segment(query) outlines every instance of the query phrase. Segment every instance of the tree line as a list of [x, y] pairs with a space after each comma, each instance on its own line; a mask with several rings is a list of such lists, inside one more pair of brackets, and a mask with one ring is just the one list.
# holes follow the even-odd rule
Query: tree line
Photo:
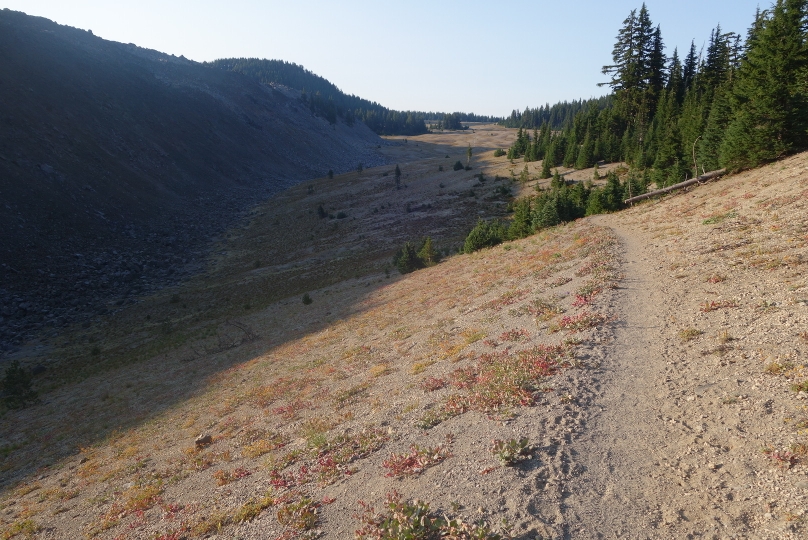
[[513, 128], [539, 128], [547, 123], [551, 129], [558, 130], [568, 127], [578, 113], [592, 106], [602, 109], [611, 106], [612, 95], [586, 100], [574, 100], [570, 102], [565, 101], [552, 105], [548, 104], [535, 108], [526, 108], [522, 113], [514, 109], [510, 116], [499, 122], [502, 126]]
[[515, 144], [508, 150], [509, 157], [528, 161], [545, 160], [541, 177], [550, 177], [552, 166], [587, 168], [600, 160], [625, 161], [634, 169], [646, 171], [651, 181], [662, 187], [722, 166], [734, 171], [755, 166], [808, 147], [808, 0], [777, 0], [768, 10], [758, 10], [745, 36], [725, 31], [718, 25], [711, 33], [706, 50], [697, 50], [694, 41], [684, 56], [676, 49], [667, 57], [660, 26], [653, 23], [645, 3], [639, 10], [632, 10], [621, 26], [612, 53], [612, 64], [602, 67], [612, 94], [604, 98], [547, 106], [512, 114], [504, 123], [520, 127]]
[[[357, 120], [365, 123], [371, 130], [380, 135], [417, 135], [429, 132], [426, 120], [439, 123], [452, 122], [444, 125], [458, 126], [460, 122], [481, 122], [498, 121], [500, 118], [476, 115], [472, 113], [449, 113], [391, 110], [373, 101], [342, 92], [338, 87], [326, 79], [294, 63], [284, 61], [252, 58], [229, 58], [212, 61], [208, 64], [213, 67], [241, 73], [257, 80], [263, 84], [280, 84], [301, 92], [300, 98], [312, 113], [327, 119], [332, 125], [339, 119], [351, 126]], [[462, 129], [462, 127], [441, 127], [438, 129]]]

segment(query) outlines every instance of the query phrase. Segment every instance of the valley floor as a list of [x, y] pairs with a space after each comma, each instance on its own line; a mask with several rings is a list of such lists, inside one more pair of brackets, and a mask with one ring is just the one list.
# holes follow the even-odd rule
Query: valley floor
[[[808, 413], [805, 352], [808, 348], [808, 221], [808, 155], [804, 154], [612, 215], [588, 218], [402, 276], [387, 263], [397, 245], [430, 234], [442, 250], [454, 249], [477, 217], [502, 215], [502, 191], [531, 190], [507, 179], [522, 168], [492, 154], [514, 137], [511, 130], [481, 127], [470, 133], [426, 135], [387, 149], [402, 166], [404, 188], [396, 190], [388, 167], [295, 187], [225, 240], [205, 275], [163, 295], [147, 299], [98, 328], [76, 329], [73, 339], [42, 353], [83, 371], [81, 377], [53, 380], [40, 405], [0, 416], [3, 486], [0, 521], [3, 538], [335, 538], [380, 538], [391, 523], [415, 528], [420, 515], [443, 533], [526, 539], [653, 538], [802, 538], [806, 533], [808, 482]], [[474, 170], [450, 172], [453, 162], [464, 158], [467, 143], [475, 145]], [[317, 217], [317, 205], [344, 218]]]

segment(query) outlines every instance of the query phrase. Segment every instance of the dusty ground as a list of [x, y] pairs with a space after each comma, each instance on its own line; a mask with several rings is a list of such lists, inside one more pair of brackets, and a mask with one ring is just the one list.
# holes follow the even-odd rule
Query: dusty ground
[[[256, 209], [250, 222], [223, 239], [205, 274], [179, 288], [121, 310], [60, 344], [28, 348], [31, 364], [50, 359], [48, 377], [39, 381], [44, 403], [1, 417], [3, 494], [0, 510], [4, 538], [29, 536], [44, 538], [351, 538], [363, 525], [369, 539], [389, 493], [427, 502], [434, 514], [487, 523], [491, 530], [518, 538], [802, 538], [805, 498], [808, 493], [805, 395], [790, 389], [805, 380], [808, 308], [804, 268], [808, 246], [806, 154], [609, 216], [583, 220], [472, 255], [453, 256], [434, 267], [403, 276], [388, 267], [390, 255], [403, 242], [431, 234], [441, 249], [452, 251], [477, 217], [503, 213], [502, 189], [531, 191], [507, 179], [525, 164], [492, 157], [494, 148], [507, 148], [514, 131], [476, 126], [473, 132], [425, 135], [385, 150], [403, 167], [402, 189], [396, 191], [390, 166], [298, 186], [270, 205]], [[506, 466], [493, 449], [492, 439], [515, 443], [525, 437], [525, 451]], [[465, 158], [467, 144], [473, 145], [472, 171], [437, 171]], [[317, 205], [343, 219], [316, 217]], [[305, 291], [313, 298], [309, 306], [299, 300]]]

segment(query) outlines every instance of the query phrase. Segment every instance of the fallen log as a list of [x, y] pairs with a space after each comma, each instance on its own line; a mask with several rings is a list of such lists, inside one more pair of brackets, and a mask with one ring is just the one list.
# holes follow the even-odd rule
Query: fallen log
[[683, 188], [722, 176], [726, 173], [726, 169], [722, 169], [710, 172], [693, 179], [650, 192], [624, 200], [625, 205], [641, 200], [670, 192], [674, 190]]

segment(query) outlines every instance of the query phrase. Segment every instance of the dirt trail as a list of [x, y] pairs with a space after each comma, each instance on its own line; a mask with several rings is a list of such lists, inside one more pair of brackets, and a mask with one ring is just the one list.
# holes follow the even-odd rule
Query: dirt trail
[[657, 387], [664, 375], [664, 352], [655, 336], [663, 324], [659, 310], [663, 292], [653, 286], [653, 263], [643, 249], [642, 241], [624, 229], [614, 228], [624, 248], [623, 282], [615, 299], [615, 340], [605, 363], [600, 382], [601, 397], [596, 401], [588, 428], [575, 443], [573, 450], [583, 471], [571, 484], [566, 504], [569, 538], [644, 538], [655, 522], [660, 497], [669, 498], [670, 492], [651, 478], [657, 453], [665, 446], [665, 435], [658, 430], [657, 412], [659, 400], [665, 396]]
[[[659, 219], [660, 205], [594, 218], [594, 223], [611, 228], [623, 247], [622, 284], [612, 299], [614, 340], [606, 354], [587, 426], [573, 442], [571, 459], [578, 470], [566, 487], [563, 511], [565, 538], [709, 538], [802, 539], [806, 478], [804, 432], [799, 400], [806, 397], [788, 391], [788, 379], [799, 380], [804, 367], [793, 367], [804, 352], [793, 334], [802, 327], [802, 304], [788, 293], [804, 288], [799, 267], [770, 263], [765, 250], [795, 252], [796, 242], [785, 248], [780, 237], [765, 240], [765, 248], [738, 255], [714, 255], [716, 245], [725, 250], [731, 239], [744, 245], [768, 230], [782, 235], [779, 223], [751, 228], [742, 223], [710, 228], [703, 215], [691, 220], [689, 237]], [[677, 201], [681, 205], [665, 218], [684, 214], [712, 194], [706, 190]], [[739, 268], [751, 255], [759, 253], [771, 269]], [[743, 176], [713, 190], [748, 189]], [[754, 216], [755, 208], [742, 210]], [[785, 372], [784, 382], [775, 376]]]

